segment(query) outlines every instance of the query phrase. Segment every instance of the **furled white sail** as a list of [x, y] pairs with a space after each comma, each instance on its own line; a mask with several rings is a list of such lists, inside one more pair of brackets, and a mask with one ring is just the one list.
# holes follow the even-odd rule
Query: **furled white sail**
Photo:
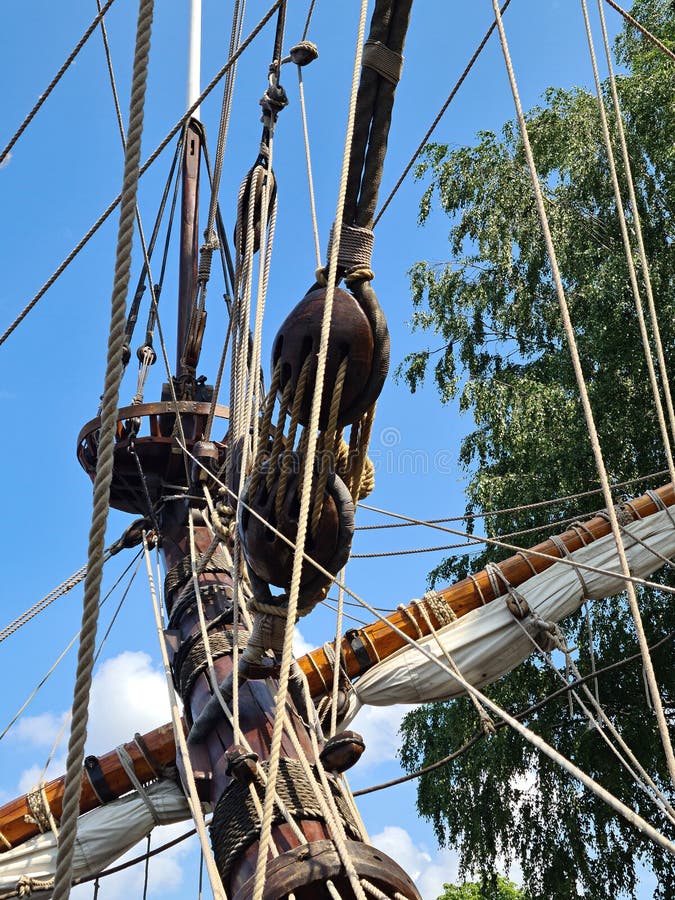
[[[533, 652], [533, 645], [521, 625], [534, 637], [541, 628], [532, 615], [526, 615], [520, 623], [515, 620], [506, 603], [509, 595], [504, 584], [504, 594], [484, 606], [465, 615], [438, 631], [443, 647], [453, 660], [466, 680], [477, 687], [493, 682], [527, 658]], [[465, 693], [458, 682], [415, 648], [405, 647], [368, 670], [354, 686], [342, 724], [350, 722], [363, 705], [413, 704], [453, 698]], [[595, 599], [621, 592], [624, 583], [620, 576], [585, 571], [560, 561], [517, 587], [517, 594], [525, 599], [531, 611], [540, 619], [555, 623], [577, 610], [585, 597]], [[675, 555], [675, 511], [666, 509], [627, 525], [624, 543], [631, 573], [644, 578], [664, 563], [653, 551], [668, 559]], [[620, 571], [614, 536], [609, 535], [571, 554], [572, 561], [614, 572]], [[436, 658], [447, 662], [433, 634], [417, 642]]]
[[[183, 791], [173, 780], [161, 780], [148, 786], [145, 791], [158, 819], [156, 823], [149, 806], [139, 794], [134, 792], [79, 817], [73, 864], [73, 880], [95, 876], [148, 834], [156, 824], [168, 824], [188, 819], [190, 812]], [[54, 834], [50, 831], [39, 835], [12, 849], [0, 854], [0, 893], [11, 892], [27, 879], [48, 881], [54, 877], [57, 848]], [[48, 895], [40, 892], [41, 898]]]

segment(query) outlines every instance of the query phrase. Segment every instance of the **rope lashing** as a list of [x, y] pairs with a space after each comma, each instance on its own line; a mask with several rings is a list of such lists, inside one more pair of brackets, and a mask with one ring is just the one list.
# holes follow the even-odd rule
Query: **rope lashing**
[[58, 841], [59, 833], [58, 826], [51, 810], [45, 790], [44, 781], [26, 793], [26, 800], [30, 813], [23, 816], [26, 822], [37, 826], [41, 834], [51, 830]]
[[392, 50], [380, 41], [368, 40], [364, 46], [362, 61], [362, 66], [370, 68], [394, 85], [400, 80], [403, 64], [403, 55]]

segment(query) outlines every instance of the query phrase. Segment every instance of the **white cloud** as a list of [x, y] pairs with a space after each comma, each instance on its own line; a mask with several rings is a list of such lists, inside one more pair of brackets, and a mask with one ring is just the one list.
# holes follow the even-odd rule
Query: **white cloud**
[[147, 653], [127, 651], [103, 663], [94, 677], [92, 685], [87, 745], [88, 752], [100, 754], [113, 749], [116, 744], [130, 740], [137, 731], [143, 733], [167, 722], [170, 718], [167, 689], [163, 673], [153, 667], [151, 658]]
[[294, 629], [293, 646], [293, 653], [296, 658], [298, 658], [312, 651], [316, 646], [305, 639], [297, 625]]
[[349, 727], [362, 735], [367, 749], [360, 761], [361, 768], [394, 759], [401, 742], [398, 732], [403, 718], [409, 708], [401, 705], [386, 707], [364, 706], [359, 712]]
[[52, 747], [63, 725], [66, 716], [65, 712], [57, 715], [50, 712], [38, 715], [22, 717], [15, 725], [10, 733], [12, 739], [24, 741], [36, 747]]
[[444, 884], [458, 881], [458, 856], [454, 851], [443, 849], [430, 853], [424, 844], [416, 844], [406, 830], [398, 826], [386, 826], [381, 833], [372, 836], [372, 844], [386, 853], [400, 865], [415, 882], [424, 900], [435, 900], [442, 893]]

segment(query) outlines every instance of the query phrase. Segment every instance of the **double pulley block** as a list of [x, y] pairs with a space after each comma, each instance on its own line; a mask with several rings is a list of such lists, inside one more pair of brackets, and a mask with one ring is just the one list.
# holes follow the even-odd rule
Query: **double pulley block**
[[[349, 449], [342, 439], [342, 430], [351, 425], [353, 439], [379, 396], [387, 374], [389, 359], [389, 339], [386, 321], [368, 277], [347, 277], [347, 289], [335, 287], [334, 292], [318, 421], [317, 451], [309, 485], [305, 483], [305, 461], [327, 300], [327, 287], [316, 282], [282, 323], [273, 343], [271, 366], [273, 397], [281, 405], [277, 424], [261, 436], [261, 449], [245, 488], [239, 522], [242, 544], [255, 595], [266, 603], [275, 602], [270, 586], [281, 588], [286, 593], [276, 600], [283, 603], [290, 587], [302, 492], [310, 490], [310, 519], [301, 578], [298, 610], [304, 615], [323, 598], [333, 578], [348, 560], [354, 528], [354, 502], [359, 488], [345, 485], [344, 476], [358, 450], [358, 440], [350, 440]], [[299, 429], [304, 430], [296, 444], [295, 437]]]

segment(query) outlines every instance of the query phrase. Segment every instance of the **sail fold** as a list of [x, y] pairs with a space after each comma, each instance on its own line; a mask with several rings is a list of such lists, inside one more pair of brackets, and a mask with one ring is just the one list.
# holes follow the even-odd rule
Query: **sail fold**
[[[79, 817], [73, 864], [73, 880], [94, 877], [146, 836], [156, 824], [149, 805], [136, 791], [89, 812]], [[55, 870], [57, 846], [53, 832], [46, 832], [27, 841], [19, 846], [0, 854], [0, 893], [11, 892], [25, 878], [47, 881], [53, 877]], [[145, 792], [153, 807], [159, 824], [169, 824], [190, 818], [189, 806], [181, 789], [174, 781], [164, 779], [147, 786]]]
[[[506, 603], [510, 596], [504, 584], [504, 594], [437, 631], [444, 649], [451, 657], [466, 680], [477, 687], [493, 682], [527, 658], [533, 652], [533, 644], [523, 628], [534, 638], [541, 627], [541, 620], [556, 622], [576, 611], [585, 598], [592, 600], [618, 593], [623, 589], [624, 581], [619, 574], [619, 563], [614, 537], [609, 535], [571, 554], [569, 560], [605, 570], [602, 574], [576, 568], [566, 562], [559, 562], [521, 584], [516, 591], [523, 598], [534, 615], [527, 615], [518, 623]], [[341, 725], [348, 724], [363, 705], [412, 704], [450, 699], [462, 695], [464, 691], [460, 684], [445, 671], [414, 648], [406, 647], [372, 667], [356, 682], [349, 696], [349, 706]], [[631, 573], [643, 578], [663, 566], [663, 561], [653, 551], [670, 559], [675, 553], [675, 515], [671, 509], [665, 509], [626, 526], [623, 540]], [[417, 641], [417, 646], [422, 646], [437, 659], [447, 663], [435, 637], [431, 635]]]

